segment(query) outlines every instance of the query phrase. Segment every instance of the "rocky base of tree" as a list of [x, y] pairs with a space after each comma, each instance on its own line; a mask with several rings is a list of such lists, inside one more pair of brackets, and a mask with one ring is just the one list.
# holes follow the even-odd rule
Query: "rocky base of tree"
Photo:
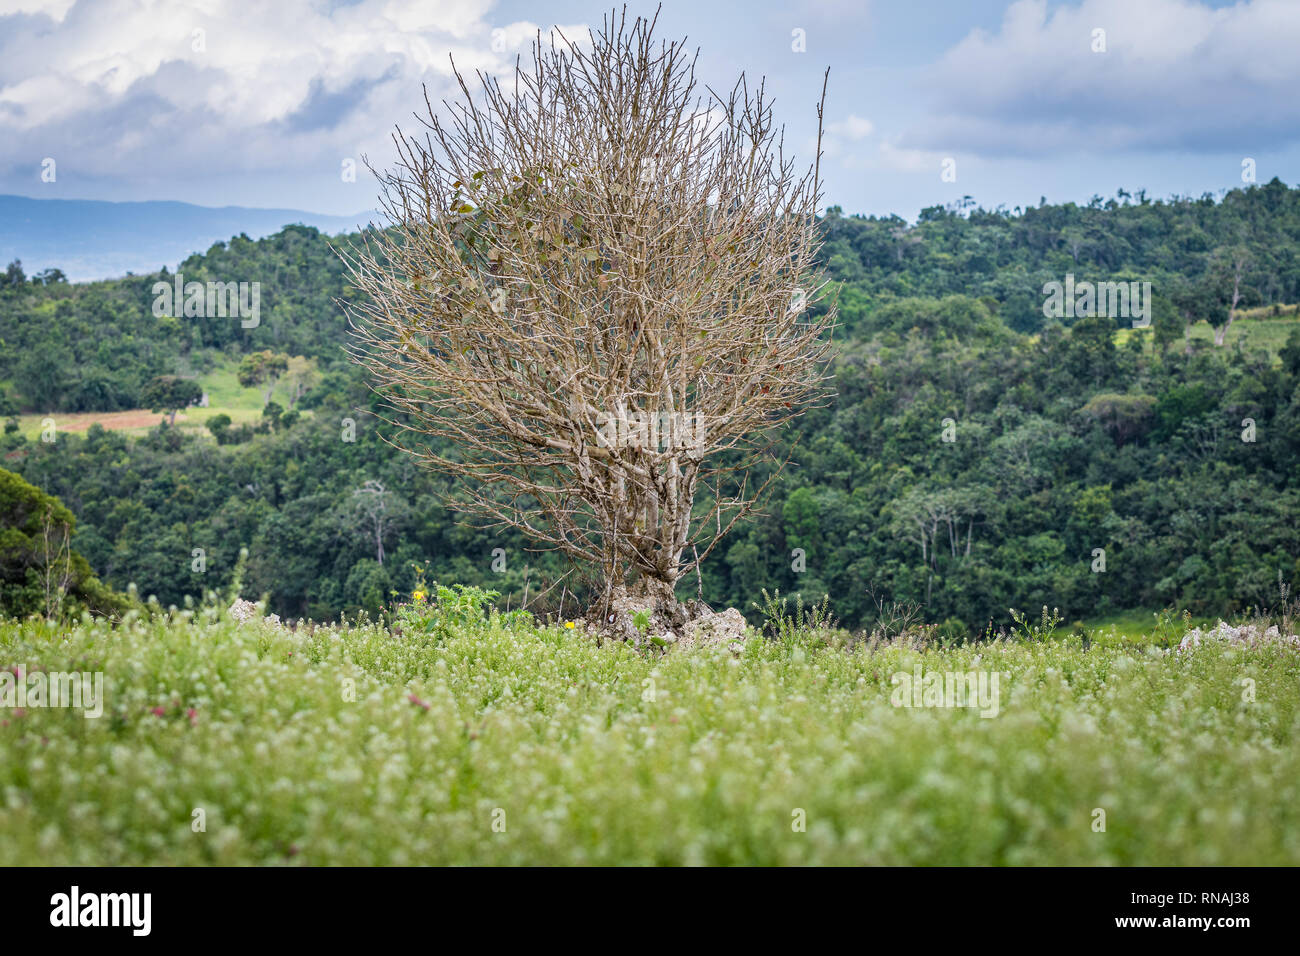
[[700, 600], [656, 604], [645, 595], [631, 592], [613, 595], [606, 610], [593, 609], [593, 618], [588, 620], [587, 630], [603, 640], [627, 641], [639, 649], [652, 647], [688, 649], [698, 647], [724, 646], [739, 652], [747, 637], [747, 624], [741, 612], [733, 607], [717, 612]]

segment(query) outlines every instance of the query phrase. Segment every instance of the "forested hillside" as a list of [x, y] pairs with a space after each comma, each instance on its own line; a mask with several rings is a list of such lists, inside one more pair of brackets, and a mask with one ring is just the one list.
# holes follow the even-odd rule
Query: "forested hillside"
[[291, 226], [259, 242], [240, 236], [187, 259], [177, 270], [185, 282], [234, 281], [260, 283], [260, 313], [256, 328], [243, 328], [239, 320], [196, 320], [153, 314], [154, 283], [175, 281], [170, 272], [76, 285], [46, 273], [23, 282], [19, 263], [0, 276], [0, 315], [4, 318], [0, 354], [0, 412], [109, 411], [142, 407], [144, 386], [156, 376], [190, 370], [202, 373], [223, 357], [268, 349], [341, 363], [345, 322], [334, 301], [348, 294], [342, 279], [343, 265], [321, 233], [307, 226]]
[[[704, 564], [704, 599], [748, 610], [764, 588], [822, 596], [850, 627], [869, 623], [882, 602], [914, 602], [955, 637], [1007, 622], [1007, 608], [1058, 607], [1070, 619], [1134, 608], [1186, 607], [1198, 613], [1223, 613], [1272, 600], [1279, 580], [1300, 575], [1300, 319], [1300, 192], [1275, 181], [1222, 197], [1156, 202], [1139, 195], [1011, 211], [930, 208], [917, 222], [826, 214], [824, 258], [840, 299], [833, 398], [782, 438], [793, 458], [762, 519], [740, 530]], [[379, 612], [395, 591], [410, 592], [418, 563], [430, 578], [495, 587], [514, 606], [535, 598], [565, 572], [553, 555], [529, 554], [514, 536], [464, 526], [442, 504], [435, 481], [387, 444], [368, 391], [342, 351], [347, 327], [336, 301], [353, 295], [339, 260], [320, 232], [296, 225], [262, 241], [235, 238], [181, 264], [184, 281], [260, 282], [260, 322], [154, 315], [152, 287], [168, 273], [73, 285], [51, 271], [29, 280], [17, 263], [0, 275], [0, 413], [12, 419], [1, 442], [3, 466], [62, 501], [77, 518], [76, 549], [105, 583], [173, 603], [230, 581], [241, 546], [250, 549], [244, 589], [285, 617]], [[276, 398], [246, 422], [214, 414], [203, 428], [165, 425], [138, 436], [93, 427], [84, 435], [56, 429], [62, 415], [169, 406], [164, 386], [191, 379], [211, 391], [222, 375], [263, 390], [307, 367], [289, 399]], [[1043, 286], [1070, 274], [1082, 281], [1150, 281], [1153, 327], [1135, 330], [1126, 318], [1045, 319]], [[539, 606], [552, 609], [584, 584], [570, 575]], [[55, 441], [29, 434], [17, 417], [55, 421]], [[1213, 345], [1202, 322], [1221, 327], [1234, 317], [1223, 347]]]
[[1086, 207], [1070, 203], [1012, 211], [971, 208], [969, 198], [947, 207], [926, 208], [913, 227], [898, 218], [845, 217], [833, 206], [826, 219], [827, 241], [824, 252], [833, 275], [847, 283], [840, 307], [842, 323], [851, 330], [868, 321], [880, 302], [901, 298], [964, 295], [984, 300], [1012, 329], [1033, 333], [1044, 324], [1042, 286], [1071, 272], [1081, 281], [1152, 281], [1157, 321], [1181, 336], [1186, 317], [1218, 324], [1233, 286], [1227, 272], [1242, 252], [1244, 306], [1300, 301], [1300, 193], [1275, 179], [1266, 185], [1228, 192], [1219, 202], [1213, 196], [1157, 201], [1123, 191], [1107, 202], [1096, 196]]

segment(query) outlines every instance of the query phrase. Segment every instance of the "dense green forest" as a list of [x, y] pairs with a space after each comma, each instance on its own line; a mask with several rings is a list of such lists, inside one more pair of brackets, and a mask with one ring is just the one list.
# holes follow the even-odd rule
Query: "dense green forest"
[[[1210, 615], [1272, 601], [1280, 579], [1300, 579], [1300, 322], [1288, 318], [1300, 296], [1300, 191], [1276, 181], [1222, 196], [1158, 201], [1122, 192], [1113, 200], [989, 212], [963, 203], [925, 210], [918, 222], [826, 213], [824, 259], [840, 303], [832, 399], [780, 438], [792, 458], [763, 518], [739, 530], [706, 563], [700, 587], [707, 602], [748, 610], [764, 588], [829, 597], [835, 613], [850, 627], [871, 623], [882, 602], [913, 602], [955, 636], [1007, 622], [1007, 608], [1057, 607], [1070, 619], [1127, 609], [1175, 606]], [[285, 617], [375, 613], [414, 584], [417, 563], [433, 578], [495, 588], [515, 607], [545, 591], [540, 610], [575, 612], [576, 575], [548, 592], [564, 571], [553, 555], [530, 553], [516, 536], [464, 525], [444, 504], [438, 481], [386, 444], [371, 394], [342, 351], [347, 326], [337, 302], [354, 295], [330, 241], [313, 229], [294, 225], [260, 242], [238, 237], [180, 265], [185, 281], [259, 281], [260, 324], [154, 315], [152, 287], [169, 273], [74, 285], [53, 271], [28, 279], [18, 263], [0, 274], [0, 415], [13, 418], [0, 441], [3, 466], [64, 503], [77, 519], [76, 548], [103, 582], [172, 604], [230, 582], [241, 547], [249, 550], [243, 588]], [[315, 375], [291, 409], [273, 400], [259, 420], [238, 424], [218, 415], [202, 430], [162, 425], [139, 437], [96, 427], [47, 442], [24, 434], [15, 417], [167, 407], [177, 383], [238, 366], [241, 384], [266, 384], [296, 356], [314, 360]], [[1071, 274], [1081, 281], [1150, 281], [1153, 327], [1134, 331], [1126, 318], [1045, 318], [1043, 286]], [[1242, 309], [1288, 321], [1277, 342], [1237, 335], [1221, 347], [1189, 334], [1196, 321], [1222, 326]]]

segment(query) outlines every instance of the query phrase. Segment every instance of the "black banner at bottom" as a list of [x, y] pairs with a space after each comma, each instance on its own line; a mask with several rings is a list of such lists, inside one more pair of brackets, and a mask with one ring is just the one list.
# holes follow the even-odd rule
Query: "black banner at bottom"
[[97, 940], [226, 943], [279, 941], [343, 944], [347, 939], [426, 942], [437, 926], [478, 929], [497, 945], [514, 930], [536, 943], [555, 932], [615, 941], [600, 930], [608, 920], [614, 933], [628, 933], [628, 920], [662, 925], [690, 917], [696, 940], [712, 925], [725, 937], [773, 930], [786, 918], [795, 932], [811, 918], [851, 919], [856, 933], [893, 932], [901, 926], [957, 929], [962, 926], [1054, 933], [1061, 939], [1132, 938], [1185, 942], [1194, 935], [1221, 943], [1284, 933], [1295, 925], [1296, 870], [1281, 869], [879, 869], [789, 873], [748, 869], [664, 874], [640, 871], [553, 870], [278, 868], [256, 869], [31, 869], [0, 869], [0, 891], [5, 901], [5, 942], [76, 935], [81, 943]]

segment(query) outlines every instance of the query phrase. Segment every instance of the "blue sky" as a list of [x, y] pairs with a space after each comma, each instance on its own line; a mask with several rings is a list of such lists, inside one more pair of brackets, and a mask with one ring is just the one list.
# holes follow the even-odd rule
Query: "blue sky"
[[[1032, 205], [1144, 189], [1151, 195], [1216, 193], [1242, 184], [1242, 161], [1252, 159], [1258, 181], [1300, 182], [1300, 0], [1071, 0], [873, 0], [781, 3], [666, 0], [658, 33], [700, 46], [700, 75], [714, 87], [729, 87], [740, 72], [766, 76], [790, 144], [809, 159], [822, 71], [831, 67], [825, 170], [827, 200], [849, 211], [915, 217], [921, 208], [970, 196], [984, 207]], [[438, 98], [451, 93], [447, 53], [464, 67], [505, 74], [537, 29], [599, 24], [604, 3], [467, 0], [354, 0], [350, 2], [151, 2], [144, 0], [0, 0], [0, 191], [38, 198], [161, 199], [351, 214], [374, 206], [374, 182], [364, 170], [350, 183], [340, 174], [345, 161], [366, 155], [383, 166], [392, 160], [389, 131], [421, 104], [421, 82]], [[649, 1], [628, 11], [653, 12]], [[794, 51], [801, 30], [805, 51]]]

